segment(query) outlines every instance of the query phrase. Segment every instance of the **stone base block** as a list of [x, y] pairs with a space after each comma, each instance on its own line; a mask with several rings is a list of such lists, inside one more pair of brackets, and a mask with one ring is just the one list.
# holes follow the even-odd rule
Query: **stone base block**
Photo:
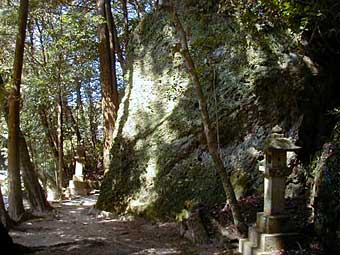
[[254, 253], [254, 255], [273, 255], [273, 252], [271, 251], [267, 252], [269, 251], [264, 251], [256, 250]]
[[244, 255], [253, 255], [257, 248], [249, 239], [240, 239], [239, 242], [239, 252], [243, 254]]
[[297, 241], [301, 241], [300, 239], [300, 235], [297, 233], [278, 233], [276, 234], [262, 234], [261, 237], [260, 246], [262, 251], [270, 251], [281, 250], [281, 249], [285, 250], [293, 248], [296, 248], [296, 243]]
[[286, 233], [293, 232], [294, 228], [291, 224], [289, 220], [289, 217], [285, 215], [279, 215], [275, 216], [271, 215], [267, 215], [263, 212], [259, 212], [258, 214], [257, 212], [257, 220], [256, 224], [259, 231], [263, 233], [271, 234], [278, 233]]
[[239, 243], [238, 252], [241, 253], [242, 253], [242, 252], [244, 248], [243, 248], [245, 244], [245, 242], [250, 241], [246, 238], [241, 238], [240, 240], [239, 238]]
[[239, 244], [239, 252], [244, 255], [266, 255], [272, 254], [273, 251], [282, 250], [286, 250], [294, 248], [297, 248], [297, 242], [302, 242], [302, 237], [297, 233], [284, 233], [280, 232], [274, 233], [263, 233], [259, 227], [263, 229], [267, 229], [269, 231], [274, 231], [278, 225], [278, 222], [284, 222], [286, 217], [282, 217], [278, 216], [274, 217], [264, 217], [261, 213], [258, 216], [258, 225], [249, 227], [248, 234], [248, 239], [240, 239]]
[[75, 181], [84, 182], [84, 176], [82, 175], [73, 175], [73, 176], [72, 180]]
[[71, 180], [70, 182], [69, 180], [69, 185], [70, 193], [72, 196], [76, 196], [78, 195], [83, 196], [88, 195], [88, 194], [90, 190], [88, 183], [83, 181], [77, 181]]
[[255, 227], [257, 226], [251, 226], [250, 228], [249, 226], [248, 233], [248, 237], [249, 241], [251, 241], [254, 245], [258, 246], [260, 242], [261, 234], [261, 232]]

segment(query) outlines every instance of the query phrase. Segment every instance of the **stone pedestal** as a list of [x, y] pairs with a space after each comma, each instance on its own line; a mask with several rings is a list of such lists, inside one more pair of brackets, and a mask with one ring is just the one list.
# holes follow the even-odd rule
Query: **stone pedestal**
[[256, 225], [249, 228], [248, 231], [248, 239], [240, 239], [239, 244], [239, 252], [245, 255], [268, 255], [273, 254], [273, 251], [278, 250], [284, 250], [292, 248], [296, 248], [296, 242], [302, 242], [301, 237], [298, 233], [294, 232], [294, 228], [289, 222], [289, 217], [284, 215], [274, 216], [270, 216], [266, 215], [262, 212], [257, 214], [257, 220]]
[[278, 168], [274, 168], [270, 166], [267, 166], [264, 172], [264, 213], [268, 215], [276, 215], [284, 213], [285, 196], [286, 178], [289, 174], [288, 168], [284, 167]]
[[289, 216], [284, 214], [284, 202], [285, 178], [277, 176], [268, 176], [268, 178], [265, 177], [265, 183], [264, 212], [258, 212], [257, 217], [256, 224], [248, 229], [248, 239], [241, 239], [239, 242], [239, 252], [245, 255], [266, 255], [272, 254], [273, 251], [278, 250], [284, 250], [292, 248], [296, 248], [296, 241], [300, 241], [300, 237], [298, 233], [294, 232], [294, 226], [290, 223]]
[[83, 196], [88, 195], [89, 191], [90, 193], [90, 188], [88, 184], [84, 179], [83, 172], [83, 163], [79, 160], [76, 161], [75, 174], [72, 179], [72, 180], [69, 181], [69, 185], [70, 195], [73, 196]]
[[90, 190], [88, 183], [85, 181], [78, 181], [70, 180], [69, 183], [69, 187], [71, 196], [85, 196], [89, 194]]

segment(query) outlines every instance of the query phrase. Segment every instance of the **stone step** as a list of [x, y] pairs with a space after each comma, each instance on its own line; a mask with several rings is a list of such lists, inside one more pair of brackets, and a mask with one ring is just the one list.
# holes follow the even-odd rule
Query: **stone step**
[[254, 255], [255, 250], [257, 250], [257, 248], [252, 242], [247, 239], [247, 241], [243, 242], [242, 245], [240, 253], [242, 253], [244, 255]]
[[273, 252], [271, 251], [262, 251], [258, 249], [254, 251], [253, 255], [273, 255]]
[[241, 238], [240, 237], [239, 242], [238, 252], [242, 254], [244, 245], [244, 243], [248, 241], [248, 239], [246, 238]]
[[250, 226], [248, 229], [248, 237], [249, 241], [251, 241], [252, 242], [254, 246], [258, 247], [260, 242], [261, 233], [256, 226]]
[[259, 248], [259, 250], [266, 252], [267, 252], [284, 249], [295, 248], [296, 244], [296, 241], [300, 241], [301, 237], [298, 233], [277, 233], [275, 234], [261, 234]]
[[263, 212], [259, 212], [258, 214], [257, 212], [257, 218], [256, 225], [259, 231], [263, 233], [273, 234], [278, 233], [286, 233], [293, 232], [294, 228], [291, 223], [288, 216], [286, 215], [267, 215]]
[[[259, 245], [260, 239], [260, 235], [261, 233], [257, 230], [256, 226], [250, 226], [248, 229], [248, 238], [242, 239], [239, 240], [239, 251], [241, 254], [243, 250], [246, 242], [250, 242], [251, 243], [253, 247], [257, 247]], [[248, 243], [247, 245], [249, 245]]]
[[256, 238], [256, 232], [258, 235], [259, 241], [258, 245], [254, 244], [254, 240], [252, 241], [249, 239], [240, 239], [239, 244], [239, 252], [244, 255], [270, 255], [274, 251], [279, 251], [277, 250], [296, 248], [296, 242], [301, 241], [302, 236], [297, 233], [288, 233], [268, 234], [260, 233], [255, 227], [249, 234], [249, 238]]
[[79, 195], [83, 196], [88, 194], [90, 190], [90, 188], [87, 182], [76, 181], [70, 180], [69, 183], [69, 187], [70, 193], [72, 196], [76, 196]]
[[239, 248], [239, 253], [243, 255], [272, 255], [272, 251], [264, 251], [253, 245], [252, 242], [247, 239], [241, 239], [244, 240], [240, 243], [242, 243], [242, 247], [241, 244]]

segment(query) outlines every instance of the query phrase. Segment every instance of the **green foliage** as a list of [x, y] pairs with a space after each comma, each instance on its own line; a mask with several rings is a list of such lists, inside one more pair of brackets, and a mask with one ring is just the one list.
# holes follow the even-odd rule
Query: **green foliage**
[[[21, 128], [30, 146], [30, 152], [37, 170], [42, 169], [41, 175], [48, 175], [53, 180], [57, 162], [52, 147], [56, 147], [57, 139], [57, 106], [60, 88], [64, 108], [63, 113], [64, 119], [63, 130], [66, 176], [71, 177], [74, 166], [74, 159], [78, 145], [86, 148], [86, 174], [90, 177], [95, 177], [101, 167], [102, 142], [101, 111], [101, 93], [99, 77], [98, 40], [97, 27], [104, 20], [97, 16], [96, 1], [85, 1], [81, 0], [69, 1], [46, 1], [30, 0], [29, 17], [24, 58], [24, 72], [22, 82], [22, 89]], [[19, 1], [15, 0], [0, 1], [0, 74], [5, 81], [10, 81], [13, 63], [15, 38], [17, 33], [18, 7]], [[122, 2], [114, 1], [112, 8], [118, 35], [124, 58], [131, 30], [139, 23], [140, 18], [152, 9], [153, 2], [148, 0], [138, 1], [138, 6], [128, 1], [127, 5], [129, 20], [128, 28], [125, 24]], [[125, 86], [122, 76], [122, 71], [117, 64], [119, 82], [120, 88]], [[46, 112], [49, 128], [44, 127], [41, 115], [42, 111]], [[5, 136], [7, 131], [1, 128], [0, 135]], [[1, 94], [1, 103], [7, 99]], [[1, 144], [0, 149], [6, 148], [6, 144]], [[49, 145], [51, 137], [53, 145]]]
[[17, 23], [17, 14], [16, 9], [11, 6], [9, 6], [4, 3], [0, 3], [0, 61], [0, 71], [1, 75], [4, 80], [8, 80], [10, 76], [13, 63], [14, 55], [14, 48], [10, 46], [8, 42], [15, 42], [16, 28], [15, 24]]
[[135, 147], [135, 141], [130, 141], [121, 137], [116, 137], [114, 144], [111, 150], [111, 152], [114, 156], [111, 163], [111, 169], [105, 176], [105, 178], [101, 186], [101, 193], [96, 204], [96, 208], [103, 210], [121, 213], [125, 211], [129, 200], [131, 200], [135, 194], [141, 187], [142, 178], [141, 177], [145, 170], [144, 160], [147, 161], [147, 156], [144, 151], [137, 151]]
[[331, 30], [338, 26], [336, 22], [339, 6], [332, 0], [322, 1], [324, 0], [303, 1], [293, 0], [270, 0], [252, 1], [254, 0], [238, 1], [222, 0], [219, 7], [219, 12], [228, 14], [239, 18], [243, 24], [249, 27], [256, 26], [267, 32], [274, 28], [289, 27], [298, 33], [309, 31], [313, 31], [320, 23], [327, 22], [329, 26], [327, 27]]
[[339, 202], [340, 196], [340, 173], [338, 170], [340, 166], [340, 158], [339, 147], [334, 146], [329, 144], [325, 144], [321, 156], [316, 158], [317, 162], [313, 167], [313, 186], [312, 193], [314, 224], [314, 229], [317, 235], [318, 235], [325, 250], [330, 250], [334, 248], [333, 246], [336, 240], [336, 233], [338, 225], [340, 210]]
[[336, 116], [337, 121], [334, 127], [333, 133], [332, 135], [332, 139], [339, 147], [340, 143], [340, 109], [338, 108], [336, 109], [335, 109], [333, 114]]
[[[190, 209], [187, 204], [193, 204], [193, 205], [201, 203], [212, 207], [214, 204], [223, 202], [225, 198], [222, 186], [221, 187], [220, 181], [214, 169], [212, 161], [205, 162], [203, 163], [197, 160], [198, 151], [189, 155], [180, 161], [176, 161], [177, 151], [173, 150], [171, 155], [167, 149], [166, 153], [162, 154], [163, 150], [161, 146], [161, 153], [159, 156], [159, 173], [156, 178], [155, 183], [155, 190], [158, 195], [157, 201], [151, 206], [155, 208], [154, 215], [159, 216], [156, 218], [164, 218], [169, 217], [174, 219], [179, 216], [184, 209]], [[161, 161], [167, 159], [167, 164], [165, 164]]]

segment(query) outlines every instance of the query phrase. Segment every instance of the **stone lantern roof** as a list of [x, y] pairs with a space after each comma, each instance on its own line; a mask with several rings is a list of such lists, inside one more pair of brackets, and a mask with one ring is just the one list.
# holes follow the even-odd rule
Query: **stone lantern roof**
[[265, 141], [263, 146], [262, 149], [266, 151], [296, 151], [302, 148], [298, 146], [297, 146], [292, 142], [290, 138], [288, 138], [284, 137], [282, 128], [277, 125], [272, 129], [272, 131], [271, 136], [266, 140]]

